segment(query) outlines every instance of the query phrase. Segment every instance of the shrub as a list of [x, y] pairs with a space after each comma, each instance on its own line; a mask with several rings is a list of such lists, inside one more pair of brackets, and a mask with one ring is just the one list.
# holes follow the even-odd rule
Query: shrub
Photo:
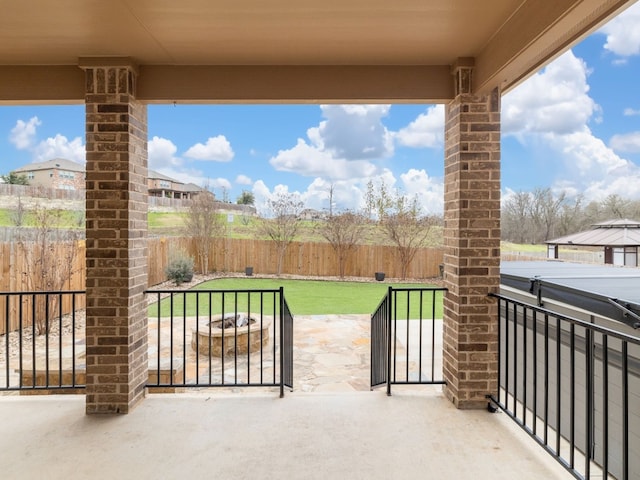
[[193, 278], [194, 268], [194, 259], [185, 253], [180, 253], [170, 260], [165, 270], [168, 279], [174, 281], [178, 286], [183, 282], [188, 282]]

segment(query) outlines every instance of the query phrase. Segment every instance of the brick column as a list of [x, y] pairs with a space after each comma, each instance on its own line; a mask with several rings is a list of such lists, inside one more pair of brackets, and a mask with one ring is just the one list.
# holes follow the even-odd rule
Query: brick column
[[495, 300], [487, 297], [488, 293], [497, 292], [499, 287], [500, 245], [500, 95], [497, 90], [486, 96], [471, 95], [471, 67], [459, 67], [455, 71], [457, 97], [446, 108], [445, 143], [445, 230], [444, 283], [448, 290], [444, 300], [444, 377], [446, 381], [445, 394], [458, 408], [485, 408], [487, 404], [486, 394], [497, 392], [498, 367], [497, 309]]
[[89, 59], [82, 67], [86, 73], [86, 272], [87, 305], [86, 310], [86, 413], [127, 413], [144, 395], [148, 372], [147, 347], [147, 319], [144, 292], [147, 285], [147, 107], [135, 99], [136, 70], [124, 59], [100, 59], [100, 67]]

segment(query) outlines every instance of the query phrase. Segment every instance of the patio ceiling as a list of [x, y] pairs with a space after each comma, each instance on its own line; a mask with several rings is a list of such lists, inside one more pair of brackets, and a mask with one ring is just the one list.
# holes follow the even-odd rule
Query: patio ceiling
[[474, 89], [482, 93], [498, 86], [506, 91], [636, 0], [326, 0], [320, 3], [303, 0], [66, 0], [62, 1], [34, 0], [22, 2], [3, 2], [0, 18], [0, 102], [81, 102], [84, 97], [83, 73], [77, 66], [105, 63], [104, 56], [118, 62], [130, 61], [139, 66], [138, 98], [151, 102], [184, 101], [405, 101], [444, 102], [454, 97], [451, 67], [459, 61], [475, 64]]

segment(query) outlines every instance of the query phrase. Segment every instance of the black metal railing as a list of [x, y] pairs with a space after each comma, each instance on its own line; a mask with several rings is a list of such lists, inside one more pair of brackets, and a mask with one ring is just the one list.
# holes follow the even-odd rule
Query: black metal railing
[[293, 388], [293, 319], [281, 288], [273, 290], [147, 290], [148, 295], [157, 297], [157, 301], [150, 306], [149, 317], [149, 367], [150, 371], [148, 387], [165, 388], [210, 387], [279, 387], [282, 396], [285, 386]]
[[445, 384], [442, 375], [442, 295], [446, 288], [433, 287], [429, 288], [389, 288], [387, 293], [371, 316], [371, 388], [386, 384], [387, 394], [391, 395], [391, 385]]
[[17, 390], [66, 390], [83, 389], [85, 385], [84, 325], [79, 318], [83, 313], [85, 298], [85, 291], [30, 291], [26, 292], [0, 292], [0, 352], [0, 390], [8, 391]]
[[640, 350], [640, 339], [606, 327], [577, 319], [499, 295], [493, 295], [499, 302], [499, 390], [491, 400], [511, 417], [577, 479], [608, 478], [625, 479], [636, 478], [640, 469]]

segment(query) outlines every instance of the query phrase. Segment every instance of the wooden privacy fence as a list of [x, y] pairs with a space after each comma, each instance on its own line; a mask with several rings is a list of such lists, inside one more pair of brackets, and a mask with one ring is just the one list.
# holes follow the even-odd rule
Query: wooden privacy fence
[[[277, 251], [274, 243], [266, 240], [230, 239], [219, 239], [211, 249], [209, 263], [211, 272], [245, 272], [245, 267], [253, 267], [254, 274], [275, 274], [277, 267]], [[339, 268], [335, 253], [329, 244], [292, 242], [288, 248], [282, 264], [282, 273], [306, 276], [338, 276]], [[394, 248], [389, 246], [358, 245], [345, 263], [345, 276], [374, 278], [375, 272], [384, 272], [387, 277], [396, 278], [400, 276], [401, 267], [394, 253]], [[175, 253], [184, 252], [195, 257], [195, 245], [191, 238], [148, 238], [148, 285], [152, 286], [166, 281], [165, 268]], [[15, 243], [0, 243], [0, 292], [17, 292], [31, 290], [25, 274], [27, 259]], [[416, 280], [439, 276], [439, 266], [443, 261], [443, 248], [425, 248], [418, 251], [408, 270], [408, 277]], [[71, 276], [64, 286], [63, 290], [85, 290], [85, 259], [86, 251], [84, 242], [80, 241], [76, 247], [78, 251], [73, 263]], [[0, 319], [4, 320], [7, 299], [3, 296], [0, 300]], [[62, 305], [62, 314], [70, 313], [71, 302], [63, 300]], [[0, 320], [0, 334], [5, 332], [5, 322]], [[10, 305], [10, 311], [17, 311], [18, 303]], [[76, 303], [76, 308], [84, 308], [84, 297], [81, 304]], [[18, 327], [11, 324], [10, 329]]]
[[[244, 272], [246, 267], [251, 266], [256, 274], [275, 274], [277, 266], [277, 251], [274, 243], [267, 240], [229, 239], [219, 239], [213, 246], [210, 253], [210, 271], [215, 272]], [[288, 248], [283, 261], [282, 273], [309, 276], [338, 276], [339, 268], [335, 253], [329, 243], [307, 243], [293, 242]], [[375, 272], [385, 272], [387, 277], [396, 278], [400, 276], [401, 267], [391, 246], [358, 245], [345, 263], [345, 275], [357, 277], [373, 277]], [[184, 252], [195, 257], [195, 248], [192, 238], [171, 237], [169, 238], [149, 238], [148, 243], [148, 285], [152, 286], [163, 282], [167, 279], [164, 271], [173, 253]], [[16, 245], [12, 243], [0, 243], [0, 291], [23, 291], [27, 289], [24, 261]], [[431, 278], [439, 275], [439, 266], [443, 261], [443, 248], [425, 248], [418, 251], [408, 270], [408, 278], [418, 279]], [[85, 251], [84, 242], [80, 242], [72, 270], [74, 273], [65, 288], [72, 290], [81, 290], [85, 288]]]

